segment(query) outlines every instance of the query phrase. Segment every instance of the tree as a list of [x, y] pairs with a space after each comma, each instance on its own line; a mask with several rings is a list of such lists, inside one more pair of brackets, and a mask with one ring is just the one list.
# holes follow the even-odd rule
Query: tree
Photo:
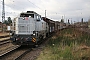
[[11, 24], [12, 22], [11, 17], [8, 17], [8, 23]]
[[7, 25], [9, 24], [7, 20], [6, 19], [3, 23]]
[[11, 17], [7, 17], [9, 18], [3, 22], [4, 24], [9, 25], [12, 23]]

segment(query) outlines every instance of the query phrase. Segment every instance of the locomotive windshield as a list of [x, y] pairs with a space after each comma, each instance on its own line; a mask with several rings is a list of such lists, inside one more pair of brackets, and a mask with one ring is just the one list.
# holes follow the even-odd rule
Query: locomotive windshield
[[23, 13], [19, 16], [22, 17], [30, 17], [34, 18], [34, 14], [27, 14]]

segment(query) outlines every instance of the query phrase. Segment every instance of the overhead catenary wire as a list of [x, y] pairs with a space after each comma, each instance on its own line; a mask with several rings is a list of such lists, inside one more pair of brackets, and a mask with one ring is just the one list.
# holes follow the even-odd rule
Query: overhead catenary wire
[[[44, 12], [46, 9], [42, 9], [34, 3], [29, 0], [27, 0], [30, 4], [33, 4], [36, 7], [42, 11], [43, 11], [43, 13], [42, 13], [44, 15]], [[18, 2], [13, 0], [13, 1], [10, 2], [13, 2], [12, 5], [17, 7], [20, 7], [24, 9], [25, 8], [19, 5], [17, 6], [16, 4], [13, 4], [13, 3]], [[61, 15], [61, 13], [60, 12], [58, 13], [58, 12], [54, 12], [52, 14], [51, 13], [49, 15]], [[15, 8], [7, 4], [5, 4], [7, 6], [11, 8]], [[13, 13], [13, 12], [7, 13], [10, 14]], [[29, 5], [25, 4], [26, 6], [29, 6]], [[41, 0], [43, 2], [43, 0]], [[47, 11], [48, 12], [48, 10]], [[15, 11], [14, 12], [15, 12]], [[17, 12], [16, 12], [17, 13]], [[40, 12], [41, 13], [41, 12]]]
[[[30, 3], [32, 4], [41, 10], [41, 11], [45, 11], [40, 8], [40, 7], [39, 7], [33, 3], [30, 0], [27, 0]], [[8, 5], [7, 4], [5, 4], [7, 6], [11, 8], [11, 6]], [[17, 6], [17, 5], [13, 4], [12, 5]], [[18, 7], [21, 7], [22, 8], [21, 6], [18, 6]], [[14, 3], [15, 1], [12, 1]], [[25, 5], [27, 5], [25, 4]], [[13, 7], [12, 7], [13, 8]], [[23, 8], [24, 9], [24, 8]]]
[[45, 10], [43, 10], [39, 7], [33, 3], [29, 0], [26, 0], [31, 3], [38, 8], [43, 11]]
[[[10, 14], [13, 14], [13, 16], [17, 16], [20, 13], [16, 11], [13, 11], [12, 12], [10, 11], [10, 12], [8, 12], [6, 11], [6, 15], [10, 15]], [[12, 4], [14, 7], [11, 7], [10, 5], [7, 4], [4, 5], [11, 8], [11, 9], [14, 8], [16, 6], [16, 7], [19, 7], [22, 8], [21, 6], [17, 6], [18, 5]], [[12, 1], [14, 3], [14, 1]], [[23, 8], [24, 9], [24, 8]]]

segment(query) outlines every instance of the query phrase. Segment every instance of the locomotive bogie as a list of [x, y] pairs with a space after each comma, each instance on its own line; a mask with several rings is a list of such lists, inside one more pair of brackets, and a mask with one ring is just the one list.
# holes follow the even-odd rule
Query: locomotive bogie
[[32, 45], [36, 43], [37, 42], [36, 38], [32, 35], [15, 35], [14, 37], [13, 35], [12, 42], [13, 44], [18, 45]]

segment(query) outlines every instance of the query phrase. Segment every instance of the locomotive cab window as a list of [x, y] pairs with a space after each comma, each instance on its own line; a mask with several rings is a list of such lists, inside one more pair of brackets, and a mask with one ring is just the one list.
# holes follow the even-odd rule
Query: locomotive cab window
[[40, 21], [40, 19], [41, 21], [40, 16], [35, 17], [37, 18], [37, 21]]
[[30, 17], [34, 18], [34, 14], [21, 14], [20, 17]]

